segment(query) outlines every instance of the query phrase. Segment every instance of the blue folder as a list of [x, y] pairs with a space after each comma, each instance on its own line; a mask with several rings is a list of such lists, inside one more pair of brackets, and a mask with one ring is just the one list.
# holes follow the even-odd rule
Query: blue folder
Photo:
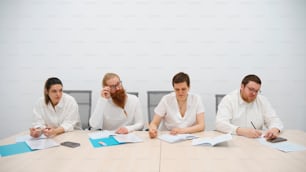
[[5, 145], [0, 146], [0, 156], [4, 157], [7, 156], [23, 153], [27, 152], [31, 152], [32, 151], [28, 145], [24, 142], [17, 142], [17, 143]]
[[[112, 146], [121, 144], [112, 136], [110, 136], [106, 138], [94, 139], [89, 138], [90, 141], [94, 148], [97, 148], [107, 146]], [[98, 142], [102, 142], [106, 145], [102, 145]]]

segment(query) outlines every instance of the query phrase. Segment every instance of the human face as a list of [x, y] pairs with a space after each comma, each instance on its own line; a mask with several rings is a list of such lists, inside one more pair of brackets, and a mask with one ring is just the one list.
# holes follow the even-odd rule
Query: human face
[[123, 88], [122, 86], [122, 82], [118, 79], [120, 78], [114, 77], [112, 78], [107, 81], [106, 82], [106, 83], [109, 88], [111, 93], [115, 93], [117, 90], [121, 90]]
[[249, 83], [245, 85], [241, 84], [241, 86], [240, 93], [243, 100], [249, 103], [254, 101], [255, 100], [257, 96], [260, 91], [261, 85], [255, 82], [251, 81]]
[[189, 87], [188, 87], [186, 82], [181, 82], [183, 83], [174, 83], [174, 90], [176, 94], [176, 98], [180, 101], [184, 101], [186, 100], [188, 95]]
[[59, 84], [55, 84], [53, 85], [52, 85], [48, 91], [48, 95], [51, 101], [51, 102], [54, 106], [58, 104], [62, 96], [63, 91], [62, 87], [63, 86]]

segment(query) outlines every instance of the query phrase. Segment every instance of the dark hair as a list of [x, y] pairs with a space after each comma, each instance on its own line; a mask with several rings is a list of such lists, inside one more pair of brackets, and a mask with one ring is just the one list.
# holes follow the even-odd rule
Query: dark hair
[[188, 87], [190, 86], [190, 79], [188, 75], [189, 74], [187, 74], [183, 72], [181, 72], [177, 73], [173, 78], [172, 81], [172, 85], [174, 88], [174, 84], [186, 82]]
[[50, 77], [52, 78], [48, 78], [45, 83], [44, 90], [44, 97], [46, 105], [50, 102], [50, 99], [48, 95], [48, 92], [52, 85], [60, 84], [62, 87], [63, 85], [60, 79], [59, 79], [55, 77]]
[[259, 77], [253, 74], [252, 74], [245, 76], [242, 81], [241, 84], [246, 85], [251, 81], [255, 82], [260, 85], [261, 85], [261, 81]]

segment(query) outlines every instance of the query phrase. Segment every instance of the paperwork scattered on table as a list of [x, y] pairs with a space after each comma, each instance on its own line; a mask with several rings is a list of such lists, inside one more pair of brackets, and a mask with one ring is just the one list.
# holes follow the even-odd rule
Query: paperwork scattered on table
[[186, 140], [191, 140], [199, 137], [196, 136], [191, 134], [180, 134], [174, 135], [168, 134], [164, 134], [158, 137], [161, 140], [171, 143], [173, 143]]
[[92, 139], [107, 138], [107, 137], [117, 135], [115, 132], [116, 131], [103, 130], [102, 131], [98, 131], [90, 133], [87, 135]]
[[120, 143], [132, 143], [143, 142], [143, 140], [139, 138], [136, 134], [132, 133], [128, 133], [130, 134], [119, 134], [114, 136], [115, 139]]
[[43, 133], [40, 137], [36, 138], [34, 138], [29, 135], [25, 135], [16, 137], [16, 142], [24, 142], [29, 140], [33, 140], [46, 139], [47, 138]]
[[232, 139], [232, 135], [229, 133], [227, 134], [222, 134], [222, 135], [211, 138], [202, 138], [194, 139], [192, 142], [192, 144], [193, 146], [198, 145], [203, 145], [214, 146], [220, 143], [228, 141]]
[[53, 139], [49, 138], [47, 139], [31, 140], [27, 140], [26, 143], [32, 150], [46, 149], [47, 148], [59, 146], [60, 144], [54, 141]]
[[266, 145], [279, 150], [285, 152], [303, 151], [305, 151], [306, 149], [306, 147], [304, 146], [293, 143], [287, 141], [283, 142], [273, 143], [268, 142], [264, 137], [260, 137], [262, 138], [258, 138], [259, 142], [264, 145]]

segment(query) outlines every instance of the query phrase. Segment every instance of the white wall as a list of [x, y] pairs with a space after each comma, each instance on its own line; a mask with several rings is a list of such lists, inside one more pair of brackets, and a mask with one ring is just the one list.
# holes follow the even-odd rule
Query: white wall
[[306, 1], [300, 0], [265, 0], [261, 1], [251, 0], [230, 1], [224, 0], [211, 1], [191, 0], [129, 0], [102, 1], [96, 0], [32, 0], [28, 1], [14, 0], [1, 0], [0, 5], [0, 75], [1, 79], [0, 100], [0, 138], [28, 129], [31, 125], [32, 107], [38, 97], [42, 96], [43, 84], [48, 77], [55, 76], [61, 78], [64, 84], [64, 89], [93, 90], [93, 99], [94, 105], [100, 91], [101, 79], [105, 72], [115, 72], [121, 75], [125, 88], [129, 91], [139, 91], [144, 113], [147, 113], [147, 103], [146, 90], [170, 90], [172, 76], [179, 71], [188, 72], [191, 78], [191, 91], [201, 95], [206, 109], [206, 124], [208, 130], [214, 129], [215, 113], [215, 94], [228, 92], [239, 88], [242, 77], [250, 73], [258, 74], [263, 80], [262, 93], [267, 96], [283, 121], [286, 128], [306, 130], [305, 122], [306, 118], [306, 67], [305, 63], [306, 51]]

